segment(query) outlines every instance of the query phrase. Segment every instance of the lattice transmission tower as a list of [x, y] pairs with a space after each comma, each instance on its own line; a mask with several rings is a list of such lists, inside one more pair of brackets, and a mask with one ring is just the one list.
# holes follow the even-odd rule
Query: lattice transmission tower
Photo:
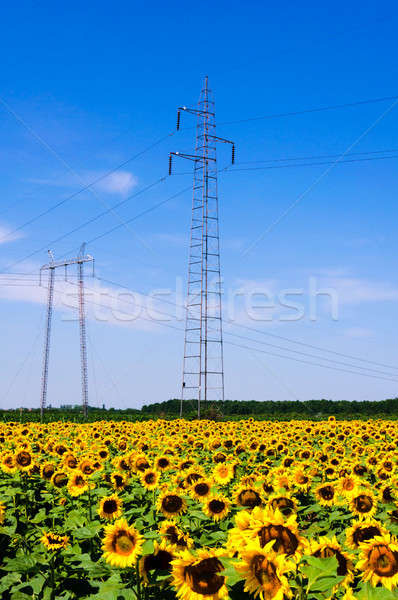
[[53, 253], [48, 251], [50, 259], [49, 263], [41, 267], [40, 272], [40, 285], [43, 271], [49, 271], [45, 340], [41, 386], [40, 411], [42, 421], [47, 402], [48, 374], [49, 366], [51, 330], [53, 309], [54, 289], [55, 273], [57, 268], [61, 267], [65, 269], [65, 280], [67, 280], [67, 268], [71, 265], [77, 265], [78, 273], [79, 324], [80, 334], [81, 378], [82, 394], [82, 402], [84, 417], [87, 418], [88, 406], [88, 388], [87, 365], [87, 352], [86, 335], [85, 312], [84, 279], [84, 263], [92, 262], [94, 275], [94, 258], [90, 255], [85, 255], [85, 244], [83, 244], [77, 257], [58, 262], [54, 261]]
[[218, 142], [232, 144], [232, 164], [234, 163], [235, 147], [233, 142], [216, 136], [215, 104], [206, 75], [197, 108], [179, 107], [177, 114], [177, 131], [180, 127], [180, 120], [182, 111], [196, 116], [196, 142], [194, 154], [171, 152], [169, 156], [169, 173], [171, 175], [173, 156], [188, 159], [194, 163], [191, 229], [189, 251], [186, 308], [186, 317], [180, 414], [183, 412], [183, 400], [190, 399], [197, 400], [197, 414], [200, 419], [202, 402], [224, 400], [224, 372], [222, 318], [222, 288], [220, 258], [219, 223], [216, 146]]

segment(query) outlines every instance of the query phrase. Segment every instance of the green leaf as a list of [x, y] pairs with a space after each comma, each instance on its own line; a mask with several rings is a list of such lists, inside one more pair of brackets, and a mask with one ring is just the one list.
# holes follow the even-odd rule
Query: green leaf
[[392, 591], [387, 590], [384, 586], [376, 588], [369, 583], [365, 583], [365, 584], [360, 591], [355, 593], [356, 598], [359, 600], [398, 600], [398, 590]]
[[18, 573], [12, 572], [6, 575], [0, 579], [0, 593], [7, 591], [11, 588], [13, 584], [19, 583], [21, 581], [21, 577]]
[[36, 516], [30, 519], [30, 522], [35, 524], [42, 523], [47, 517], [46, 511], [44, 509], [40, 509], [40, 510], [36, 515]]
[[25, 573], [34, 570], [37, 566], [37, 560], [31, 556], [19, 556], [19, 557], [8, 559], [6, 559], [5, 563], [1, 568], [6, 571], [10, 571], [18, 573]]
[[148, 555], [153, 553], [154, 551], [154, 545], [153, 540], [149, 539], [147, 539], [144, 543], [142, 547], [142, 554], [144, 555]]
[[96, 536], [99, 532], [101, 530], [102, 526], [101, 524], [97, 522], [78, 529], [74, 532], [74, 536], [79, 539], [91, 539]]

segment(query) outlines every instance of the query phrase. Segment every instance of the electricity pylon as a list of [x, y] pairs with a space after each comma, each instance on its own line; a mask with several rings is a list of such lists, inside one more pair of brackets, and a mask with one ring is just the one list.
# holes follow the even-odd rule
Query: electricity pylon
[[40, 272], [40, 283], [41, 285], [42, 271], [49, 270], [48, 285], [47, 310], [45, 341], [43, 357], [43, 365], [41, 385], [41, 391], [40, 412], [42, 421], [47, 402], [48, 375], [49, 365], [51, 331], [53, 307], [54, 289], [55, 269], [62, 267], [65, 269], [65, 280], [67, 277], [67, 267], [76, 264], [78, 269], [79, 307], [80, 343], [81, 367], [82, 402], [84, 417], [87, 418], [88, 404], [87, 352], [86, 339], [85, 311], [84, 290], [84, 272], [83, 265], [88, 262], [92, 262], [94, 267], [94, 258], [90, 255], [85, 255], [85, 244], [82, 244], [78, 257], [56, 262], [55, 263], [52, 251], [48, 251], [50, 259], [49, 263], [41, 267]]
[[197, 399], [197, 414], [199, 419], [201, 414], [201, 401], [224, 400], [224, 375], [222, 317], [222, 288], [220, 258], [216, 144], [220, 142], [232, 145], [232, 163], [234, 163], [235, 147], [233, 142], [216, 136], [215, 105], [206, 75], [197, 108], [179, 107], [177, 114], [177, 131], [180, 127], [181, 112], [197, 115], [195, 154], [171, 152], [169, 156], [169, 173], [171, 175], [173, 156], [192, 160], [194, 165], [191, 230], [189, 252], [186, 309], [186, 318], [183, 365], [183, 376], [180, 406], [180, 416], [182, 416], [184, 399]]

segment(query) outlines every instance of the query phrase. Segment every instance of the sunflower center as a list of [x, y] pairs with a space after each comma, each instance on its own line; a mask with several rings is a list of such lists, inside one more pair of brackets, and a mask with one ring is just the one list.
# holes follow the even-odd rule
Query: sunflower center
[[332, 500], [334, 496], [334, 490], [332, 486], [328, 485], [323, 487], [319, 490], [320, 496], [325, 500]]
[[151, 473], [148, 473], [145, 477], [145, 481], [147, 484], [151, 484], [155, 482], [155, 475], [152, 471]]
[[204, 596], [210, 596], [216, 594], [221, 589], [224, 584], [225, 578], [217, 574], [223, 569], [221, 562], [217, 558], [213, 557], [202, 560], [196, 565], [191, 565], [185, 568], [184, 574], [189, 583], [192, 590], [198, 594]]
[[86, 483], [83, 477], [79, 475], [77, 475], [74, 480], [74, 482], [73, 482], [75, 487], [84, 487]]
[[273, 547], [276, 552], [281, 550], [288, 555], [294, 554], [298, 546], [298, 540], [296, 535], [286, 527], [279, 525], [269, 525], [261, 528], [258, 534], [261, 547], [264, 547], [269, 541], [276, 540]]
[[150, 466], [146, 460], [144, 459], [139, 459], [136, 464], [136, 468], [140, 471], [145, 471]]
[[369, 563], [377, 575], [381, 577], [394, 577], [398, 572], [398, 552], [393, 552], [388, 546], [378, 545], [371, 550], [369, 554]]
[[160, 458], [158, 462], [158, 466], [161, 468], [166, 468], [169, 464], [169, 463], [168, 459], [164, 458]]
[[360, 528], [355, 531], [353, 535], [353, 540], [358, 547], [359, 543], [367, 541], [374, 538], [376, 536], [381, 535], [380, 529], [375, 526], [371, 526], [367, 527]]
[[239, 494], [238, 499], [239, 505], [250, 508], [261, 505], [261, 498], [259, 494], [255, 490], [247, 489], [249, 490], [244, 490]]
[[198, 483], [195, 487], [194, 489], [196, 494], [199, 496], [204, 496], [209, 492], [209, 488], [208, 484], [204, 483]]
[[165, 533], [167, 537], [172, 544], [177, 544], [179, 535], [178, 532], [174, 526], [170, 526], [166, 531], [166, 533]]
[[43, 468], [43, 474], [44, 478], [49, 479], [51, 479], [52, 476], [55, 471], [53, 466], [47, 466]]
[[182, 499], [179, 496], [171, 494], [166, 496], [165, 497], [162, 502], [162, 507], [163, 505], [164, 510], [170, 513], [177, 513], [181, 510], [183, 503]]
[[68, 479], [67, 475], [62, 473], [63, 474], [58, 474], [54, 476], [54, 480], [53, 481], [55, 486], [57, 487], [61, 487], [65, 486], [68, 481]]
[[152, 554], [145, 557], [144, 562], [144, 570], [147, 572], [154, 570], [169, 571], [170, 569], [170, 563], [173, 558], [172, 554], [165, 550], [160, 550], [156, 555]]
[[303, 485], [307, 483], [308, 483], [309, 479], [308, 477], [302, 474], [298, 474], [300, 475], [297, 475], [296, 480], [298, 484]]
[[110, 514], [114, 513], [117, 509], [117, 502], [113, 499], [109, 500], [106, 500], [103, 505], [103, 511], [108, 514]]
[[280, 497], [282, 498], [276, 498], [272, 501], [271, 505], [273, 509], [279, 508], [278, 509], [285, 515], [289, 515], [293, 512], [294, 508], [294, 504], [291, 499], [284, 497]]
[[354, 505], [358, 512], [362, 513], [366, 513], [370, 511], [372, 509], [373, 505], [372, 499], [368, 496], [361, 494], [354, 499]]
[[343, 485], [343, 489], [346, 490], [350, 491], [350, 490], [354, 489], [355, 485], [355, 483], [353, 480], [349, 479], [347, 481], [346, 479]]
[[382, 494], [383, 500], [386, 502], [393, 502], [394, 500], [394, 495], [391, 487], [389, 486], [388, 486], [384, 488]]
[[221, 514], [225, 507], [225, 503], [222, 501], [215, 499], [214, 499], [209, 502], [209, 508], [211, 512], [215, 514]]
[[29, 453], [25, 451], [22, 451], [17, 455], [16, 460], [17, 464], [18, 464], [23, 467], [25, 467], [31, 464], [31, 457]]
[[135, 547], [136, 540], [133, 536], [129, 535], [125, 532], [120, 532], [117, 536], [114, 542], [114, 551], [120, 555], [127, 556], [131, 554]]
[[265, 599], [270, 599], [274, 597], [281, 586], [281, 583], [277, 575], [276, 566], [262, 555], [256, 555], [253, 559], [251, 567], [255, 577], [265, 592]]

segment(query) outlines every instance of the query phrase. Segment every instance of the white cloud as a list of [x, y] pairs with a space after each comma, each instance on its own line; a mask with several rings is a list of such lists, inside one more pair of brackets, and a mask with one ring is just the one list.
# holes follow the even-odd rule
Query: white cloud
[[104, 172], [100, 171], [87, 171], [77, 176], [69, 175], [52, 178], [34, 179], [29, 179], [30, 183], [34, 183], [38, 185], [53, 186], [63, 188], [72, 188], [90, 186], [92, 189], [102, 193], [126, 196], [138, 185], [138, 178], [129, 171], [119, 170], [108, 175]]
[[23, 233], [19, 231], [17, 232], [13, 232], [13, 231], [10, 227], [0, 224], [0, 245], [3, 244], [10, 243], [24, 237]]
[[137, 185], [138, 181], [136, 177], [131, 173], [127, 171], [118, 171], [111, 174], [96, 184], [96, 188], [107, 193], [114, 194], [124, 195], [128, 195]]
[[346, 304], [355, 305], [367, 302], [373, 302], [394, 301], [398, 299], [398, 288], [388, 282], [378, 281], [373, 281], [364, 279], [349, 277], [328, 277], [318, 281], [319, 286], [331, 288], [337, 292], [339, 300], [339, 304]]
[[[87, 319], [108, 325], [134, 328], [140, 330], [161, 332], [165, 331], [165, 327], [159, 326], [159, 322], [174, 322], [174, 316], [168, 317], [161, 312], [165, 310], [157, 300], [152, 301], [146, 296], [134, 291], [121, 290], [120, 288], [103, 286], [97, 280], [90, 280], [88, 276], [85, 288], [86, 308]], [[38, 285], [38, 276], [33, 275], [28, 277], [20, 275], [12, 275], [0, 274], [0, 300], [14, 302], [23, 302], [43, 305], [43, 311], [47, 301], [47, 279], [43, 277], [42, 286]], [[58, 276], [55, 282], [54, 309], [60, 313], [63, 321], [76, 321], [78, 317], [78, 289], [76, 280], [71, 277], [69, 281], [65, 281], [62, 276]], [[173, 308], [166, 311], [173, 316]]]

